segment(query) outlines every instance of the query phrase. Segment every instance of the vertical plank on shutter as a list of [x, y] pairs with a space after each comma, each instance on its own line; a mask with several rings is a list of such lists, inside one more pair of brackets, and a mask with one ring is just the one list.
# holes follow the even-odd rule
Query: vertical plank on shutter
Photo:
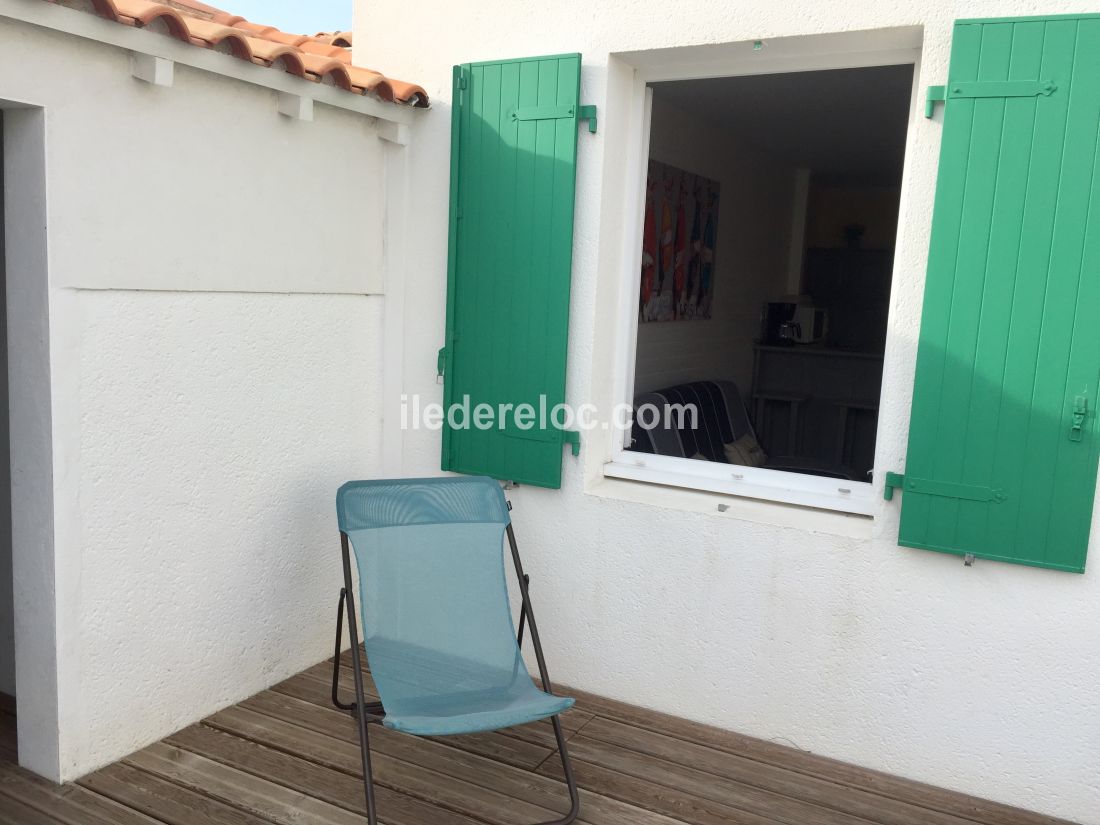
[[[983, 373], [993, 365], [976, 362], [978, 334], [983, 318], [983, 291], [988, 275], [987, 263], [990, 250], [991, 220], [999, 177], [1002, 143], [1011, 141], [1013, 136], [1004, 134], [1005, 98], [980, 98], [964, 102], [974, 110], [959, 243], [956, 255], [949, 323], [944, 344], [943, 397], [968, 402], [966, 410], [989, 402]], [[932, 478], [960, 481], [964, 471], [963, 456], [968, 439], [966, 413], [941, 419]], [[982, 26], [976, 80], [990, 83], [1007, 79], [1012, 45], [1013, 24]], [[936, 543], [956, 544], [960, 516], [965, 504], [956, 498], [932, 497], [930, 524], [937, 528]], [[971, 469], [988, 485], [989, 464]], [[988, 504], [973, 502], [974, 508], [988, 508]]]
[[[1035, 98], [1007, 98], [997, 101], [1002, 107], [999, 151], [986, 255], [982, 265], [984, 280], [978, 306], [980, 310], [974, 355], [975, 372], [959, 459], [963, 484], [986, 485], [990, 477], [1000, 480], [996, 472], [990, 472], [998, 457], [998, 424], [1011, 413], [1011, 398], [1006, 404], [1003, 389], [1008, 342], [1013, 328], [1013, 297], [1017, 282], [1025, 204], [1028, 200], [1029, 168], [1033, 158], [1033, 139], [1037, 102]], [[998, 25], [1001, 39], [1012, 43], [1005, 72], [995, 79], [1024, 80], [1040, 76], [1043, 51], [1043, 22]], [[991, 522], [1001, 518], [992, 519], [988, 503], [959, 500], [955, 539], [959, 546], [972, 547], [985, 545]], [[1019, 502], [1005, 502], [1004, 511], [1014, 510]]]
[[[916, 425], [910, 427], [906, 474], [928, 478], [933, 477], [938, 454], [939, 414], [947, 365], [946, 344], [950, 328], [956, 267], [956, 254], [960, 241], [972, 147], [974, 109], [972, 105], [956, 106], [946, 106], [932, 230], [933, 242], [930, 251], [922, 315], [916, 379], [917, 387], [912, 401], [911, 418]], [[908, 544], [930, 545], [942, 539], [933, 529], [931, 497], [906, 494], [902, 515], [902, 534]], [[951, 54], [952, 80], [971, 81], [977, 78], [982, 32], [978, 26], [956, 27]]]

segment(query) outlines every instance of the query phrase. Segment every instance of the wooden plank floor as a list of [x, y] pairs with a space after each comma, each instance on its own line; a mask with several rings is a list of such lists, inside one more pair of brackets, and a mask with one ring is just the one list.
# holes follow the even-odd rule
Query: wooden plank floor
[[[0, 700], [0, 825], [304, 825], [361, 825], [365, 820], [356, 731], [352, 718], [329, 705], [330, 663], [323, 663], [69, 786], [57, 787], [15, 766], [15, 709], [12, 700]], [[1058, 820], [848, 765], [780, 745], [661, 715], [586, 694], [562, 690], [578, 698], [577, 706], [562, 717], [582, 792], [581, 822], [591, 825], [1035, 825], [1068, 825]], [[379, 817], [387, 825], [521, 825], [558, 818], [569, 806], [549, 722], [542, 722], [504, 732], [426, 740], [371, 726]], [[346, 686], [352, 674], [344, 668]]]

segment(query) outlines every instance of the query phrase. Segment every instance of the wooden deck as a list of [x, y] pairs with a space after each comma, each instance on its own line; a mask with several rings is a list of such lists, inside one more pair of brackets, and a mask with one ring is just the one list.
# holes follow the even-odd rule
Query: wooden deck
[[[59, 788], [16, 767], [14, 719], [12, 703], [0, 703], [0, 823], [7, 825], [154, 825], [159, 822], [174, 825], [361, 825], [365, 820], [356, 731], [353, 719], [328, 704], [330, 664], [322, 664], [71, 785]], [[581, 821], [590, 825], [1038, 825], [1067, 825], [1057, 820], [836, 762], [811, 754], [571, 691], [578, 706], [563, 717], [577, 775], [583, 788]], [[555, 818], [569, 808], [549, 723], [543, 722], [506, 732], [425, 740], [371, 726], [380, 819], [387, 825], [521, 825]]]

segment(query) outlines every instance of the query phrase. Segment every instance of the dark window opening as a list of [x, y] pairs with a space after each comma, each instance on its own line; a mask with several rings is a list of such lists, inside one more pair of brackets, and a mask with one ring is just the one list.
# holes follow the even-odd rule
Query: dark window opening
[[634, 385], [636, 410], [645, 404], [694, 404], [699, 412], [681, 425], [665, 418], [649, 429], [635, 423], [630, 449], [682, 458], [746, 465], [869, 482], [873, 463], [902, 173], [913, 77], [910, 65], [654, 83]]

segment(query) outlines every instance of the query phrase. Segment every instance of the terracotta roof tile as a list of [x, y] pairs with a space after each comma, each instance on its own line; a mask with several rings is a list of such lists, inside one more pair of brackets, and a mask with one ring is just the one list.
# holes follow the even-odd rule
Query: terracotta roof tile
[[423, 107], [429, 106], [428, 94], [420, 85], [388, 78], [375, 70], [352, 65], [352, 32], [320, 32], [313, 36], [288, 34], [273, 27], [252, 23], [241, 17], [194, 0], [45, 0], [57, 4], [88, 11], [122, 24], [153, 30], [199, 47], [220, 51], [262, 65], [341, 88], [356, 94], [371, 94], [383, 100]]
[[245, 38], [251, 50], [254, 62], [264, 65], [280, 68], [289, 73], [302, 77], [306, 77], [306, 71], [299, 51], [288, 46], [253, 37], [247, 36]]
[[314, 35], [314, 39], [326, 43], [337, 46], [348, 48], [352, 47], [352, 41], [353, 33], [349, 31], [345, 32], [320, 32]]

